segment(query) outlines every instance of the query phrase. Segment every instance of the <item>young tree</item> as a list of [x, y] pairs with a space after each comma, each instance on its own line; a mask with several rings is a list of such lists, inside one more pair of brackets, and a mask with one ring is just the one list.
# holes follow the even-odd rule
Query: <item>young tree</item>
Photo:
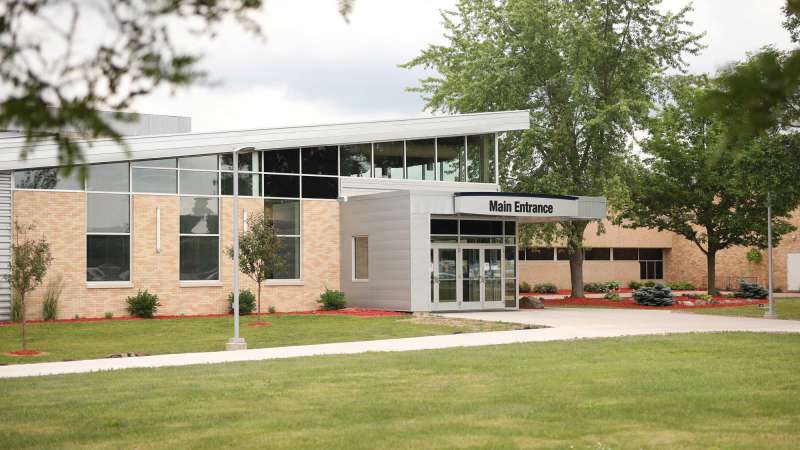
[[[658, 0], [608, 0], [586, 1], [538, 0], [459, 0], [456, 10], [442, 13], [448, 44], [431, 45], [403, 67], [423, 67], [436, 70], [439, 75], [422, 79], [420, 86], [411, 90], [422, 93], [430, 110], [461, 112], [526, 109], [531, 111], [531, 128], [520, 134], [512, 134], [502, 143], [501, 160], [509, 162], [501, 172], [503, 188], [518, 191], [587, 195], [605, 195], [620, 189], [621, 171], [628, 156], [628, 143], [633, 132], [646, 116], [653, 102], [654, 88], [666, 69], [683, 69], [683, 54], [698, 52], [700, 36], [689, 33], [688, 6], [674, 14], [660, 12]], [[572, 295], [583, 296], [583, 235], [589, 222], [577, 221], [544, 228], [546, 240], [565, 239], [569, 250]]]
[[[256, 282], [258, 286], [257, 295], [257, 314], [259, 323], [261, 319], [261, 310], [260, 303], [262, 282], [272, 277], [283, 267], [284, 263], [280, 253], [283, 247], [276, 235], [273, 222], [262, 213], [256, 213], [247, 219], [248, 228], [247, 232], [242, 233], [239, 239], [239, 259], [240, 271]], [[228, 247], [227, 252], [228, 256], [233, 260], [233, 247]]]
[[[23, 130], [29, 145], [44, 137], [52, 138], [59, 146], [59, 162], [68, 171], [72, 164], [84, 162], [82, 146], [75, 136], [112, 139], [122, 144], [120, 135], [99, 112], [101, 110], [122, 111], [129, 108], [134, 100], [163, 87], [173, 90], [204, 81], [207, 74], [198, 67], [201, 55], [181, 48], [177, 43], [184, 35], [214, 37], [223, 23], [235, 22], [258, 37], [262, 35], [257, 15], [263, 4], [263, 0], [99, 0], [93, 1], [10, 0], [0, 2], [0, 102], [0, 129], [11, 126]], [[347, 20], [355, 0], [338, 0], [340, 14]], [[117, 115], [116, 120], [126, 120], [125, 116]], [[28, 149], [24, 149], [21, 156], [25, 157]]]
[[702, 103], [705, 95], [714, 83], [706, 77], [680, 76], [669, 81], [667, 94], [649, 124], [649, 136], [640, 143], [646, 157], [631, 189], [631, 200], [615, 220], [629, 227], [646, 227], [671, 231], [691, 241], [707, 256], [707, 284], [710, 293], [716, 289], [715, 270], [716, 256], [719, 251], [734, 246], [754, 246], [762, 248], [767, 245], [766, 205], [769, 192], [775, 218], [773, 231], [775, 244], [793, 228], [785, 219], [800, 203], [800, 188], [796, 181], [800, 176], [800, 139], [794, 134], [774, 131], [760, 138], [751, 140], [743, 147], [733, 146], [728, 137], [728, 128], [734, 124], [724, 122], [717, 116], [705, 113]]
[[27, 349], [26, 323], [26, 296], [42, 283], [52, 259], [49, 243], [42, 237], [38, 239], [32, 238], [28, 234], [34, 231], [34, 226], [15, 223], [13, 240], [11, 249], [12, 253], [10, 271], [6, 278], [18, 300], [21, 310], [22, 351]]

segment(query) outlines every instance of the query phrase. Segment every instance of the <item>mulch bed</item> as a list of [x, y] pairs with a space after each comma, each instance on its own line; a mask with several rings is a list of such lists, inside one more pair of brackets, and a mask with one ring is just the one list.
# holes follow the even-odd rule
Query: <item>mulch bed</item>
[[703, 308], [736, 307], [754, 305], [765, 303], [765, 299], [755, 299], [751, 300], [743, 299], [713, 298], [719, 303], [714, 304], [692, 305], [685, 305], [678, 303], [682, 301], [689, 301], [694, 302], [697, 300], [686, 297], [674, 297], [677, 303], [671, 306], [646, 306], [637, 304], [632, 298], [624, 298], [618, 301], [605, 299], [585, 298], [570, 298], [547, 300], [543, 300], [545, 306], [550, 306], [554, 307], [567, 305], [572, 306], [596, 306], [635, 309], [698, 309]]
[[[372, 317], [403, 316], [409, 314], [404, 312], [377, 310], [357, 308], [347, 308], [339, 310], [315, 310], [282, 312], [278, 312], [271, 314], [262, 314], [262, 316], [315, 315], [342, 315], [358, 317]], [[224, 313], [222, 314], [182, 315], [158, 315], [151, 319], [145, 319], [137, 317], [114, 317], [109, 319], [103, 317], [68, 319], [60, 319], [52, 321], [36, 320], [30, 320], [26, 321], [27, 324], [50, 323], [91, 322], [114, 321], [149, 320], [158, 320], [200, 318], [209, 318], [232, 317], [231, 313]], [[9, 321], [2, 321], [0, 326], [6, 326], [17, 325], [17, 323]]]
[[[524, 296], [525, 295], [529, 296], [540, 295], [567, 295], [567, 296], [571, 295], [571, 289], [559, 289], [555, 294], [551, 293], [526, 292], [520, 292], [520, 295]], [[634, 291], [634, 289], [628, 288], [620, 288], [616, 290], [619, 293], [630, 293]], [[596, 294], [602, 294], [601, 292]]]
[[9, 352], [4, 353], [5, 355], [12, 356], [26, 357], [27, 356], [38, 356], [46, 354], [47, 353], [28, 349], [29, 350], [20, 350]]

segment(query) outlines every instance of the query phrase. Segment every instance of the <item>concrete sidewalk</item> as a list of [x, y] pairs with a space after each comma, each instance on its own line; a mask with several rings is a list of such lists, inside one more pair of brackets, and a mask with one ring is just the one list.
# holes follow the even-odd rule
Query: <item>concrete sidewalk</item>
[[158, 355], [153, 356], [11, 365], [0, 367], [0, 378], [4, 378], [93, 372], [131, 368], [146, 368], [278, 359], [320, 355], [331, 355], [440, 349], [518, 343], [556, 341], [560, 340], [690, 332], [733, 331], [778, 332], [800, 332], [800, 321], [771, 320], [675, 313], [667, 311], [566, 308], [553, 309], [491, 312], [450, 313], [441, 316], [550, 326], [553, 328], [459, 334], [283, 347], [246, 350]]

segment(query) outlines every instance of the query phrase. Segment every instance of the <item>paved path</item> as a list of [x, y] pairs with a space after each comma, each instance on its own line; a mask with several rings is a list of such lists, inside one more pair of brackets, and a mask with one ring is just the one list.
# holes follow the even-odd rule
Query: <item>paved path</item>
[[551, 308], [544, 310], [532, 310], [497, 312], [449, 313], [442, 316], [551, 326], [553, 328], [459, 334], [298, 346], [246, 350], [175, 354], [138, 357], [12, 365], [0, 367], [0, 378], [77, 373], [134, 368], [143, 368], [291, 358], [304, 356], [423, 350], [533, 342], [632, 335], [714, 331], [800, 332], [800, 321], [787, 321], [673, 313], [666, 311], [567, 308]]

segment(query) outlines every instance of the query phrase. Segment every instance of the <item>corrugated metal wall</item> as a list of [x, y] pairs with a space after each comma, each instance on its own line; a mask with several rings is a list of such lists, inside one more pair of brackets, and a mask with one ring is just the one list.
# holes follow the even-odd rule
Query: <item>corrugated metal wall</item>
[[11, 291], [8, 283], [4, 277], [9, 274], [11, 254], [12, 218], [12, 173], [10, 172], [0, 172], [0, 320], [9, 320], [11, 308]]

